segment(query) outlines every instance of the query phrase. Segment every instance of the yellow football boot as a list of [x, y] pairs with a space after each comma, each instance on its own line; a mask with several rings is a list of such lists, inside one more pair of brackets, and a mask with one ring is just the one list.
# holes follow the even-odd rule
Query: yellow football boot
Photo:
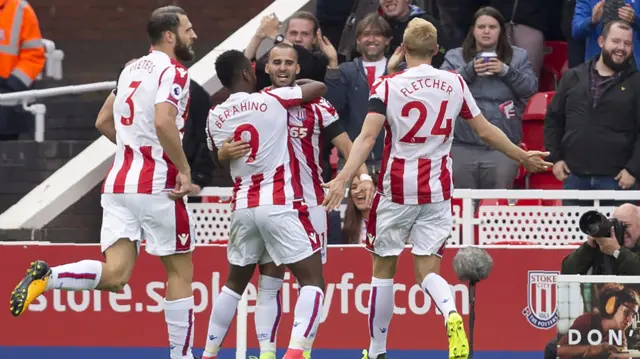
[[46, 291], [47, 283], [51, 274], [50, 266], [45, 261], [36, 261], [31, 263], [26, 275], [19, 283], [11, 293], [10, 306], [11, 314], [16, 317], [20, 316], [32, 302]]

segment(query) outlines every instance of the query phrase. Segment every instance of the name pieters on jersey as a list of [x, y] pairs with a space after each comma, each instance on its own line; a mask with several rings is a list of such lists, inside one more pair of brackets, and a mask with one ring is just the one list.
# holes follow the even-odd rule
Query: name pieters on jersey
[[449, 156], [451, 145], [453, 140], [454, 120], [458, 115], [466, 119], [472, 119], [473, 115], [467, 104], [464, 82], [456, 74], [435, 69], [427, 65], [421, 66], [379, 78], [372, 87], [368, 111], [379, 113], [396, 120], [387, 120], [384, 125], [386, 131], [378, 191], [393, 202], [401, 204], [424, 204], [444, 201], [451, 198], [453, 188], [452, 171], [452, 162]]
[[118, 79], [114, 109], [117, 148], [113, 163], [103, 184], [103, 193], [156, 193], [175, 188], [178, 171], [165, 152], [156, 134], [155, 117], [155, 104], [168, 102], [177, 108], [176, 125], [182, 138], [190, 102], [189, 86], [190, 82], [187, 69], [161, 51], [153, 51], [125, 67]]

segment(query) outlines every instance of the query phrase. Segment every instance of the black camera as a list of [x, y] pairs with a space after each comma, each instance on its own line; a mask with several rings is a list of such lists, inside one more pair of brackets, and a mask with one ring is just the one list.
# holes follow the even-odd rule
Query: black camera
[[603, 214], [594, 210], [586, 212], [582, 215], [579, 221], [579, 227], [582, 232], [590, 236], [597, 238], [609, 238], [611, 233], [611, 228], [613, 228], [616, 239], [620, 246], [623, 246], [624, 242], [624, 237], [626, 230], [626, 225], [615, 218], [608, 218]]

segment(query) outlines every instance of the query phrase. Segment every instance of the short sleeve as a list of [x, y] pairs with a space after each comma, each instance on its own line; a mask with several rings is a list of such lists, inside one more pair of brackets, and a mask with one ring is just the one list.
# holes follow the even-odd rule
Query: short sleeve
[[374, 83], [371, 88], [370, 93], [368, 104], [368, 112], [380, 114], [386, 116], [386, 111], [388, 99], [388, 85], [386, 77], [379, 77]]
[[217, 130], [221, 128], [223, 124], [218, 120], [219, 116], [217, 112], [217, 107], [212, 107], [209, 111], [205, 128], [207, 137], [207, 145], [210, 151], [214, 151], [216, 149], [221, 147], [223, 143], [223, 138], [216, 138], [221, 136], [215, 136], [218, 132]]
[[315, 106], [319, 121], [320, 121], [320, 127], [325, 128], [335, 122], [339, 120], [339, 117], [335, 108], [325, 99], [321, 98]]
[[189, 78], [187, 69], [179, 65], [170, 65], [160, 75], [158, 92], [156, 96], [155, 104], [166, 102], [168, 102], [179, 108], [179, 103], [183, 97], [188, 96], [188, 88]]
[[283, 107], [287, 109], [291, 107], [298, 106], [302, 104], [302, 91], [300, 87], [296, 85], [297, 86], [274, 88], [276, 89], [266, 89], [262, 92], [269, 95], [277, 100]]
[[459, 81], [462, 89], [463, 95], [463, 103], [460, 112], [460, 116], [464, 119], [469, 120], [481, 114], [481, 112], [476, 103], [476, 102], [463, 78], [459, 75], [457, 75]]

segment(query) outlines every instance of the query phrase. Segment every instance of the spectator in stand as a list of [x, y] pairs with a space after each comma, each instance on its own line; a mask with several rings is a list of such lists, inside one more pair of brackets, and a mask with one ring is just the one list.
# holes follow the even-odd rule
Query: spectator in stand
[[357, 44], [357, 26], [349, 26], [350, 23], [357, 24], [361, 21], [361, 16], [365, 16], [376, 11], [384, 17], [388, 22], [392, 30], [392, 37], [389, 46], [386, 51], [386, 54], [389, 58], [401, 44], [404, 32], [409, 22], [413, 19], [418, 17], [427, 20], [435, 26], [438, 32], [439, 47], [439, 54], [434, 57], [432, 63], [434, 67], [438, 67], [442, 64], [446, 50], [450, 48], [450, 43], [446, 34], [442, 29], [438, 20], [416, 5], [409, 4], [410, 0], [379, 0], [377, 6], [373, 1], [367, 0], [360, 0], [357, 9], [348, 22], [339, 47], [339, 53], [346, 55], [351, 54]]
[[549, 5], [546, 1], [536, 0], [491, 0], [490, 5], [499, 11], [507, 21], [506, 31], [510, 43], [515, 46], [525, 49], [534, 72], [538, 77], [542, 67], [544, 58], [544, 32], [549, 28]]
[[574, 16], [576, 5], [576, 0], [568, 0], [564, 2], [562, 12], [561, 29], [567, 43], [568, 51], [568, 68], [573, 68], [584, 62], [585, 52], [585, 38], [575, 39], [572, 35], [572, 21]]
[[212, 106], [211, 98], [208, 92], [200, 85], [195, 80], [191, 79], [189, 88], [191, 93], [188, 116], [187, 120], [184, 127], [184, 134], [182, 142], [184, 151], [191, 169], [192, 181], [192, 194], [198, 194], [204, 186], [213, 186], [213, 173], [215, 168], [214, 163], [207, 145], [206, 133], [205, 129], [209, 111]]
[[636, 15], [640, 10], [640, 1], [632, 0], [624, 0], [626, 5], [619, 8], [612, 15], [609, 9], [613, 5], [604, 0], [578, 0], [576, 4], [575, 11], [572, 23], [572, 34], [575, 39], [584, 39], [586, 42], [585, 55], [584, 60], [587, 61], [599, 55], [601, 46], [599, 38], [607, 21], [612, 20], [621, 20], [625, 21], [631, 25], [633, 30], [632, 38], [633, 46], [633, 52], [636, 68], [640, 69], [640, 20]]
[[[387, 59], [384, 52], [390, 42], [392, 34], [390, 26], [384, 18], [375, 12], [366, 16], [358, 25], [356, 30], [357, 38], [357, 48], [361, 55], [352, 61], [338, 65], [336, 49], [327, 41], [318, 41], [320, 48], [329, 59], [329, 63], [324, 81], [328, 88], [325, 98], [337, 109], [342, 125], [353, 142], [359, 134], [368, 110], [368, 100], [371, 86], [377, 78], [387, 74]], [[383, 143], [382, 133], [378, 138], [374, 147], [366, 162], [370, 172], [377, 173], [380, 168]], [[344, 164], [343, 159], [340, 164]]]
[[317, 50], [317, 45], [316, 40], [319, 29], [319, 22], [313, 14], [305, 11], [298, 11], [285, 23], [284, 34], [279, 33], [280, 22], [277, 17], [273, 14], [264, 17], [257, 31], [254, 35], [244, 52], [245, 56], [252, 61], [255, 61], [255, 65], [257, 80], [257, 89], [260, 90], [271, 85], [271, 81], [269, 75], [264, 71], [267, 63], [268, 52], [256, 60], [256, 54], [261, 44], [264, 40], [268, 40], [272, 45], [287, 41], [294, 45], [298, 54], [298, 60], [300, 67], [300, 72], [297, 77], [300, 79], [310, 79], [318, 81], [323, 81], [325, 75], [327, 64], [326, 56]]
[[434, 0], [439, 11], [441, 24], [447, 36], [450, 40], [452, 48], [460, 47], [466, 37], [468, 30], [472, 25], [472, 20], [474, 12], [482, 5], [487, 2], [483, 0]]
[[[524, 49], [512, 46], [508, 42], [504, 19], [500, 12], [491, 7], [483, 7], [477, 11], [473, 17], [473, 24], [462, 47], [448, 51], [442, 69], [455, 71], [463, 77], [483, 114], [494, 125], [501, 129], [514, 144], [519, 144], [522, 137], [522, 128], [521, 117], [528, 99], [537, 92], [538, 82]], [[451, 153], [456, 188], [487, 189], [500, 189], [511, 188], [520, 165], [502, 153], [487, 146], [472, 129], [463, 118], [458, 118], [455, 125], [454, 138]], [[494, 58], [486, 59], [480, 56], [484, 51], [492, 51], [498, 55]]]
[[[45, 55], [38, 20], [33, 8], [25, 1], [19, 0], [0, 0], [0, 94], [4, 94], [22, 91], [30, 89], [37, 76], [42, 72], [45, 62]], [[13, 106], [0, 106], [0, 141], [18, 140], [20, 133], [29, 131], [32, 116], [23, 110], [21, 105]]]
[[[342, 0], [338, 1], [332, 0], [317, 0], [315, 14], [319, 22], [323, 35], [327, 37], [334, 47], [338, 47], [346, 23], [356, 0]], [[345, 57], [339, 54], [338, 57], [340, 63], [345, 62]]]
[[[628, 190], [637, 188], [636, 179], [640, 171], [640, 74], [632, 64], [633, 30], [626, 21], [616, 20], [606, 24], [598, 41], [601, 48], [601, 55], [569, 70], [564, 74], [547, 111], [544, 126], [544, 140], [546, 149], [551, 153], [548, 161], [554, 162], [553, 173], [558, 180], [563, 181], [565, 189], [593, 190]], [[565, 205], [580, 205], [581, 201], [565, 201]], [[602, 201], [601, 205], [613, 205], [608, 201]]]
[[[369, 217], [369, 213], [370, 209], [367, 205], [364, 191], [358, 191], [358, 186], [360, 182], [359, 177], [355, 176], [352, 180], [347, 196], [347, 201], [344, 219], [344, 225], [342, 230], [342, 234], [344, 239], [344, 244], [360, 244], [365, 243], [366, 229], [366, 223]], [[373, 183], [377, 185], [375, 181]]]

